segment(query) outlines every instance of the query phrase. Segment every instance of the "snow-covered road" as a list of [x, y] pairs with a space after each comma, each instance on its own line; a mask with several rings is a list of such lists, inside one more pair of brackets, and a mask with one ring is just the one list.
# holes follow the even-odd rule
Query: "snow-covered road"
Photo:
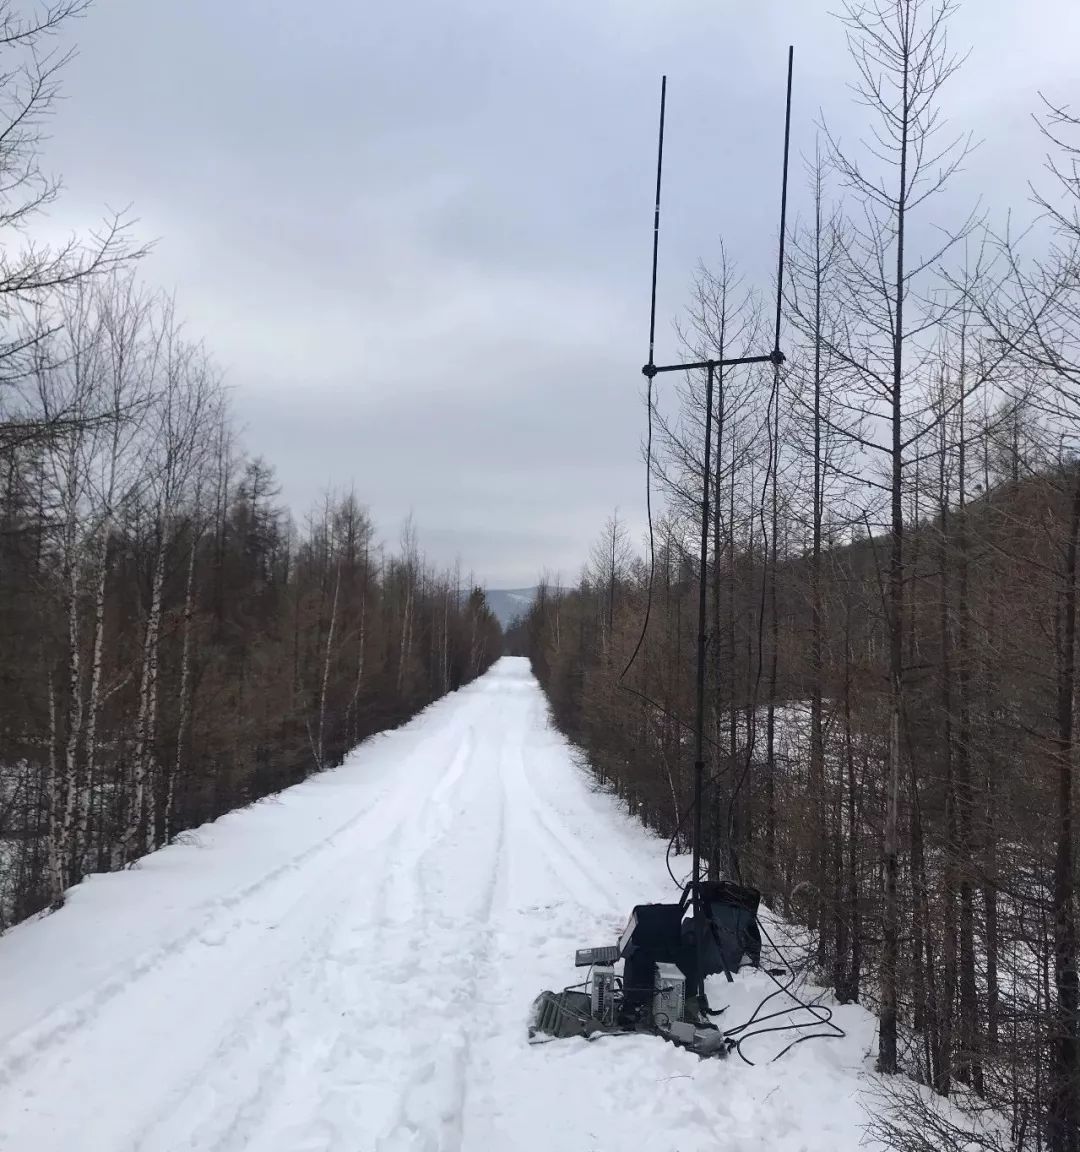
[[[870, 1039], [870, 1020], [856, 1007], [839, 1012], [850, 1039], [806, 1043], [776, 1064], [706, 1061], [645, 1036], [536, 1045], [526, 1043], [527, 1010], [536, 992], [571, 982], [574, 947], [613, 940], [633, 903], [672, 898], [661, 844], [624, 815], [611, 797], [594, 790], [563, 739], [547, 724], [545, 701], [525, 662], [506, 658], [481, 680], [435, 705], [405, 728], [365, 743], [340, 768], [194, 832], [124, 874], [93, 877], [71, 892], [66, 908], [0, 937], [0, 1148], [7, 1152], [158, 1152], [182, 1149], [275, 1152], [476, 1152], [617, 1150], [853, 1150], [861, 1146], [860, 1074]], [[769, 988], [763, 976], [743, 973], [734, 992], [720, 981], [709, 988], [713, 1003], [731, 1002], [726, 1022], [741, 1021]], [[771, 1038], [762, 1038], [752, 1055], [767, 1059]]]

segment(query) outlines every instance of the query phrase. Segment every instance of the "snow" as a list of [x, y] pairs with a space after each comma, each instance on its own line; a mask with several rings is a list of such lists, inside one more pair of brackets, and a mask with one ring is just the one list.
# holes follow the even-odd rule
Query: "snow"
[[[611, 796], [599, 791], [547, 719], [545, 700], [525, 661], [504, 658], [485, 678], [434, 705], [408, 726], [361, 745], [342, 767], [191, 833], [122, 874], [93, 877], [71, 891], [65, 908], [0, 936], [0, 1147], [7, 1152], [163, 1152], [167, 1150], [299, 1152], [585, 1152], [589, 1150], [839, 1152], [864, 1148], [864, 1103], [874, 1020], [856, 1006], [835, 1009], [847, 1039], [810, 1041], [768, 1064], [793, 1034], [764, 1035], [744, 1044], [754, 1068], [735, 1058], [705, 1061], [652, 1037], [528, 1044], [525, 1024], [536, 993], [581, 979], [572, 967], [574, 948], [613, 941], [633, 904], [672, 898], [660, 843], [628, 818]], [[709, 994], [727, 1026], [743, 1022], [773, 985], [763, 973], [742, 972], [734, 985], [711, 980]]]

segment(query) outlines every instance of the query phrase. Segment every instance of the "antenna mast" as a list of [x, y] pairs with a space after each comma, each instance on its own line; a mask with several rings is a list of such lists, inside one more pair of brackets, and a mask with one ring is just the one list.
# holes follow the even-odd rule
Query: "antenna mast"
[[770, 363], [778, 373], [785, 360], [781, 347], [781, 326], [782, 316], [794, 48], [789, 46], [788, 57], [775, 321], [773, 349], [767, 354], [656, 365], [654, 358], [661, 185], [667, 77], [662, 77], [654, 223], [648, 360], [642, 370], [648, 382], [650, 406], [652, 384], [658, 374], [672, 372], [706, 371], [706, 404], [701, 526], [699, 565], [699, 608], [697, 646], [692, 868], [691, 888], [696, 954], [695, 974], [687, 993], [702, 999], [704, 991], [704, 927], [706, 922], [701, 890], [701, 865], [704, 768], [705, 676], [707, 636], [707, 582], [713, 401], [718, 369], [735, 366]]

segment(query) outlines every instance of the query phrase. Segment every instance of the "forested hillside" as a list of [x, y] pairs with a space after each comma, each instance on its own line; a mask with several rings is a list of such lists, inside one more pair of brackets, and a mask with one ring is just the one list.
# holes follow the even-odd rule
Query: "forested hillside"
[[[969, 153], [961, 128], [942, 126], [961, 61], [946, 40], [951, 6], [909, 1], [845, 7], [855, 85], [868, 114], [865, 145], [840, 144], [824, 123], [792, 238], [784, 310], [783, 365], [724, 370], [712, 409], [706, 617], [699, 619], [697, 589], [706, 421], [704, 379], [650, 383], [649, 481], [666, 502], [643, 553], [613, 516], [576, 586], [544, 586], [515, 642], [530, 653], [559, 725], [586, 750], [594, 769], [646, 823], [685, 846], [693, 762], [694, 658], [700, 629], [707, 652], [706, 850], [710, 871], [760, 886], [768, 903], [814, 929], [814, 964], [841, 1001], [862, 1001], [879, 1013], [878, 1069], [905, 1072], [988, 1122], [980, 1147], [1075, 1151], [1080, 1140], [1080, 1021], [1077, 1010], [1077, 865], [1075, 845], [1076, 598], [1080, 520], [1080, 122], [1050, 102], [1036, 111], [1049, 153], [1025, 234], [998, 221], [957, 215], [946, 190]], [[728, 258], [700, 275], [684, 334], [686, 360], [740, 355], [769, 339], [768, 284], [748, 285]], [[975, 1147], [905, 1079], [891, 1080], [897, 1109], [874, 1120], [877, 1134], [899, 1148]]]

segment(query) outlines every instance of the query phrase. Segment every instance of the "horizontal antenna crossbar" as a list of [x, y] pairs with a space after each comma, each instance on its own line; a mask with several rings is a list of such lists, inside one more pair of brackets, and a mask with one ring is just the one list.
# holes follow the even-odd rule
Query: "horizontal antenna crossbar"
[[709, 370], [745, 365], [770, 363], [777, 367], [785, 363], [785, 357], [779, 349], [774, 349], [774, 351], [763, 355], [707, 360], [695, 362], [662, 365], [646, 364], [642, 369], [644, 376], [651, 378], [662, 373], [682, 371]]

